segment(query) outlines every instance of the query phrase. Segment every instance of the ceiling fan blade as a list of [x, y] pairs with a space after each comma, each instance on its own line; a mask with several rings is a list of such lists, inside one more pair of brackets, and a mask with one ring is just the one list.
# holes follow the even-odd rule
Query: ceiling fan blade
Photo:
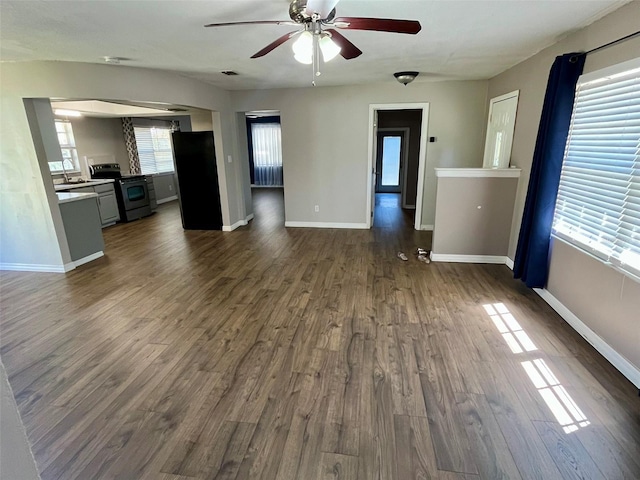
[[333, 41], [341, 48], [340, 55], [347, 60], [355, 58], [361, 55], [363, 52], [351, 42], [341, 34], [337, 31], [333, 29], [329, 29], [325, 32], [330, 32]]
[[276, 48], [295, 36], [301, 33], [301, 29], [296, 31], [290, 32], [280, 37], [273, 42], [268, 45], [261, 50], [249, 58], [253, 58], [252, 59], [261, 57], [269, 53]]
[[375, 18], [351, 17], [335, 18], [333, 22], [337, 28], [378, 31], [408, 34], [416, 34], [421, 31], [421, 25], [418, 21]]
[[273, 25], [285, 25], [296, 26], [297, 24], [291, 21], [272, 21], [267, 20], [263, 21], [249, 21], [237, 22], [219, 23], [215, 23], [204, 25], [204, 27], [219, 27], [226, 26], [247, 25], [254, 25], [258, 24]]
[[306, 7], [306, 12], [308, 15], [312, 15], [315, 13], [319, 14], [320, 19], [326, 19], [338, 3], [341, 0], [308, 0]]

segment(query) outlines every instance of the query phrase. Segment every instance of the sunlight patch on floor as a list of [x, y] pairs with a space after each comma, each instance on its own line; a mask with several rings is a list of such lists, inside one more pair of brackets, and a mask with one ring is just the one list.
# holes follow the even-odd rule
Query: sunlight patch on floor
[[[532, 360], [523, 361], [521, 364], [533, 384], [558, 422], [563, 428], [564, 432], [568, 434], [577, 431], [580, 427], [587, 427], [590, 423], [570, 395], [562, 385], [543, 359], [537, 358]], [[483, 304], [485, 310], [509, 347], [514, 354], [524, 354], [537, 350], [536, 346], [514, 317], [503, 303]]]

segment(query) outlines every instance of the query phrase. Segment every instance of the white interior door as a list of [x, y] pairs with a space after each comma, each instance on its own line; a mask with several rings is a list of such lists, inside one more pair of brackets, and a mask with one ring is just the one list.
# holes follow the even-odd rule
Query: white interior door
[[491, 99], [488, 122], [483, 163], [483, 168], [508, 168], [510, 161], [517, 109], [519, 90], [505, 95]]

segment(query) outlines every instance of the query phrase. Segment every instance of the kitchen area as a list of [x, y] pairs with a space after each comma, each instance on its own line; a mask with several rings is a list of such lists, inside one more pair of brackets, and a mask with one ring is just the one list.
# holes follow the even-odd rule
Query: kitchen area
[[[96, 100], [70, 101], [52, 100], [48, 113], [45, 104], [36, 109], [39, 123], [55, 123], [55, 145], [49, 135], [47, 140], [44, 129], [40, 128], [47, 155], [52, 180], [74, 268], [104, 255], [105, 246], [102, 234], [104, 228], [117, 228], [117, 224], [136, 221], [152, 215], [160, 204], [177, 200], [177, 184], [171, 148], [171, 132], [176, 131], [191, 131], [191, 115], [175, 113], [173, 107], [122, 104]], [[205, 112], [203, 129], [210, 129]], [[132, 152], [137, 157], [132, 162]]]

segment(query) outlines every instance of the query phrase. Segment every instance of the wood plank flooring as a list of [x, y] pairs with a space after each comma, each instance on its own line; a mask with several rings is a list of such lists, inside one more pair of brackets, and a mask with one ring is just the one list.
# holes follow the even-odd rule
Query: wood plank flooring
[[[430, 233], [411, 230], [412, 215], [393, 208], [393, 197], [380, 197], [373, 230], [285, 229], [281, 190], [255, 191], [255, 221], [231, 233], [182, 231], [177, 204], [163, 205], [153, 217], [105, 229], [106, 256], [65, 275], [1, 272], [2, 304], [0, 351], [43, 479], [246, 479], [363, 480], [450, 479], [640, 479], [640, 401], [634, 388], [531, 291], [522, 286], [503, 265], [423, 264], [412, 255], [416, 247], [430, 248]], [[395, 257], [400, 249], [410, 257], [407, 263]]]

